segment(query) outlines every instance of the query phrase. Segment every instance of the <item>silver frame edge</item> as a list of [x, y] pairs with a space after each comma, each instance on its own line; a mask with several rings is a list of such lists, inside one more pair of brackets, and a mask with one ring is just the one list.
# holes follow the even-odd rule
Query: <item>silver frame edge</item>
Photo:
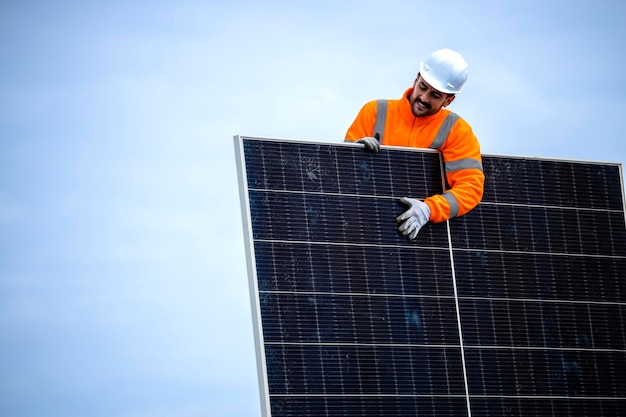
[[255, 345], [260, 401], [262, 417], [271, 417], [271, 413], [266, 361], [262, 328], [258, 282], [256, 267], [249, 200], [247, 182], [247, 177], [244, 154], [243, 143], [244, 137], [235, 134], [234, 138], [235, 154], [237, 169], [239, 188], [244, 241], [247, 262], [248, 280], [250, 296], [253, 330]]

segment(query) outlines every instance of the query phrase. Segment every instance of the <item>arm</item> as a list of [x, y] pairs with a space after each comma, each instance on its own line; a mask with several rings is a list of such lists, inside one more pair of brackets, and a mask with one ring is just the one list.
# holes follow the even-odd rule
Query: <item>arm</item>
[[460, 118], [454, 125], [446, 142], [440, 150], [444, 160], [446, 179], [450, 187], [444, 194], [429, 197], [424, 201], [430, 207], [430, 222], [441, 222], [451, 218], [464, 215], [474, 208], [481, 201], [484, 188], [484, 177], [479, 143], [468, 124]]

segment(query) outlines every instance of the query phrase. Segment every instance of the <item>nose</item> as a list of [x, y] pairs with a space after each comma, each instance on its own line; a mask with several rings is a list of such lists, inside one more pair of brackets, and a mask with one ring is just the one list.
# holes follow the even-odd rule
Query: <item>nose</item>
[[422, 103], [429, 104], [428, 94], [425, 92], [421, 92], [417, 97]]

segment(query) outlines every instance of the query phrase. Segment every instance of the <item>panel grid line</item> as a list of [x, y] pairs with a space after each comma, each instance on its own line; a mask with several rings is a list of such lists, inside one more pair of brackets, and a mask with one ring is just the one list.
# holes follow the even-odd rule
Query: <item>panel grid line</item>
[[[308, 195], [343, 197], [357, 197], [375, 199], [392, 200], [396, 200], [400, 197], [392, 193], [388, 196], [371, 194], [347, 193], [340, 193], [313, 191], [283, 190], [263, 188], [250, 188], [249, 191], [270, 192], [281, 194]], [[522, 208], [539, 208], [554, 209], [566, 211], [599, 212], [621, 213], [624, 211], [620, 209], [591, 208], [583, 207], [574, 207], [532, 204], [509, 203], [484, 201], [479, 204], [486, 206], [519, 207]]]
[[[420, 347], [443, 348], [460, 348], [462, 345], [454, 344], [415, 344], [383, 343], [359, 343], [321, 342], [317, 343], [305, 342], [277, 342], [267, 341], [265, 345], [286, 346], [361, 346], [402, 347]], [[486, 345], [472, 345], [466, 344], [462, 347], [466, 349], [480, 349], [491, 350], [495, 349], [516, 350], [551, 351], [591, 352], [622, 353], [626, 354], [626, 350], [622, 349], [592, 348], [572, 348], [562, 347], [554, 348], [542, 346], [512, 346], [496, 345], [492, 346]]]
[[[454, 300], [455, 296], [442, 296], [414, 295], [387, 293], [370, 293], [348, 292], [327, 292], [305, 291], [290, 291], [268, 290], [260, 290], [259, 293], [272, 294], [290, 294], [313, 295], [332, 295], [357, 297], [404, 298], [427, 299], [447, 299]], [[566, 304], [595, 305], [622, 306], [626, 307], [626, 302], [594, 301], [540, 299], [522, 298], [488, 297], [457, 296], [458, 300], [483, 301], [508, 301], [551, 304]]]
[[[447, 252], [449, 248], [445, 248], [434, 246], [421, 246], [418, 244], [399, 244], [395, 245], [383, 244], [373, 244], [363, 243], [355, 244], [344, 242], [311, 241], [295, 240], [271, 239], [255, 239], [256, 242], [281, 243], [306, 244], [328, 246], [332, 247], [335, 246], [358, 247], [387, 248], [426, 249]], [[626, 254], [622, 255], [594, 254], [572, 253], [532, 251], [498, 250], [490, 249], [454, 248], [455, 251], [496, 253], [511, 254], [546, 255], [558, 257], [569, 257], [619, 259], [626, 259]]]
[[[439, 395], [435, 394], [431, 395], [423, 395], [417, 394], [413, 395], [401, 394], [288, 394], [272, 394], [271, 397], [356, 397], [369, 397], [376, 398], [380, 397], [417, 398], [460, 398], [464, 399], [466, 395], [457, 395], [453, 394], [447, 395]], [[552, 400], [556, 399], [579, 400], [626, 400], [626, 397], [585, 396], [585, 397], [564, 396], [526, 395], [470, 395], [470, 398], [478, 399], [481, 398], [516, 399], [548, 399]]]

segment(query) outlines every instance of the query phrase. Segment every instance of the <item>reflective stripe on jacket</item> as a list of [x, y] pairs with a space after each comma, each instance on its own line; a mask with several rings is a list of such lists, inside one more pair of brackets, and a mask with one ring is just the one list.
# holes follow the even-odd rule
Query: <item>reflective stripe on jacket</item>
[[[419, 118], [414, 116], [407, 98], [413, 90], [408, 88], [401, 100], [381, 100], [368, 102], [360, 111], [355, 120], [346, 133], [346, 141], [355, 141], [364, 137], [373, 137], [378, 133], [382, 145], [437, 149], [442, 153], [446, 178], [450, 188], [441, 195], [430, 196], [424, 199], [431, 209], [430, 222], [440, 222], [458, 216], [464, 215], [476, 206], [482, 198], [484, 185], [484, 177], [479, 143], [468, 123], [453, 112], [443, 109], [433, 115]], [[420, 196], [408, 196], [416, 198]]]

